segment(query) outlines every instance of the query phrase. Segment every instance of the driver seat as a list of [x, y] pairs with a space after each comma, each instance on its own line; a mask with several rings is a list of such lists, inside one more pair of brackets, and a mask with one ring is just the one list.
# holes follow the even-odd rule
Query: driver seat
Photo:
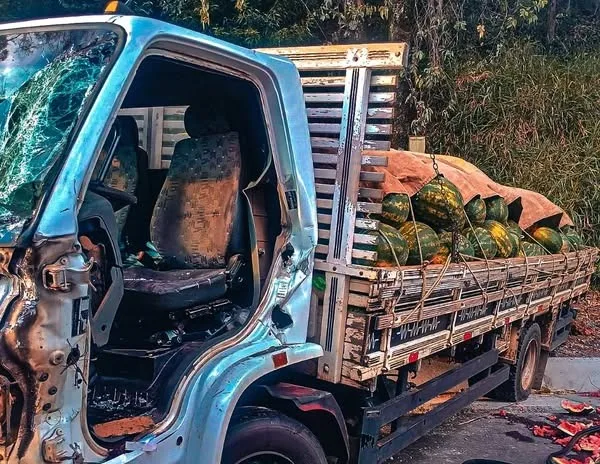
[[151, 240], [167, 265], [167, 269], [152, 269], [144, 267], [131, 267], [124, 270], [125, 304], [146, 311], [173, 311], [194, 307], [223, 297], [231, 286], [241, 265], [245, 238], [240, 197], [241, 157], [238, 133], [230, 132], [223, 121], [215, 120], [206, 107], [198, 108], [191, 107], [186, 111], [184, 121], [186, 130], [190, 137], [176, 143], [167, 176], [153, 211], [150, 227]]

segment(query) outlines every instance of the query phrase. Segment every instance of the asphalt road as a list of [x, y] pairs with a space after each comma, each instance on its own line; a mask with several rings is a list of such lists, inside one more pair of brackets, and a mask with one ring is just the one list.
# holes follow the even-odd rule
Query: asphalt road
[[[547, 439], [534, 437], [529, 429], [534, 423], [547, 422], [546, 417], [550, 415], [562, 415], [565, 411], [560, 408], [560, 402], [563, 397], [557, 396], [534, 395], [526, 402], [518, 404], [499, 403], [488, 401], [480, 401], [450, 419], [390, 460], [385, 464], [460, 464], [469, 459], [497, 459], [513, 464], [544, 464], [548, 455], [560, 448]], [[585, 399], [597, 406], [598, 400]], [[571, 399], [578, 399], [572, 395], [566, 395]], [[506, 414], [499, 414], [502, 409]]]

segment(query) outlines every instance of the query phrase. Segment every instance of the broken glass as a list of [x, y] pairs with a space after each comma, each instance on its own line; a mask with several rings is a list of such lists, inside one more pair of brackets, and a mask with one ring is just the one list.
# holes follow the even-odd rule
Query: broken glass
[[43, 31], [0, 35], [0, 243], [14, 242], [28, 220], [32, 218], [40, 199], [49, 189], [85, 106], [99, 80], [101, 74], [114, 55], [118, 37], [114, 32], [98, 29], [86, 30]]

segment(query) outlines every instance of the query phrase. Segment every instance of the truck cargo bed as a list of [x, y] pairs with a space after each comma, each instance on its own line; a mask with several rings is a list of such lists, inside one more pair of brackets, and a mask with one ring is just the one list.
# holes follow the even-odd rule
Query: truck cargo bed
[[[553, 312], [554, 318], [563, 304], [578, 297], [587, 290], [597, 255], [597, 249], [590, 249], [559, 255], [451, 264], [442, 276], [442, 265], [363, 271], [363, 276], [353, 275], [357, 269], [345, 269], [350, 274], [349, 282], [342, 366], [342, 381], [352, 383], [367, 380], [387, 371], [417, 360], [528, 316]], [[330, 272], [328, 276], [329, 287], [334, 287], [341, 276]], [[328, 297], [329, 304], [336, 299]], [[331, 309], [324, 305], [323, 311]]]
[[[319, 230], [315, 264], [316, 276], [325, 277], [326, 290], [315, 298], [311, 317], [312, 339], [323, 346], [325, 354], [319, 361], [317, 374], [321, 379], [371, 389], [377, 376], [497, 329], [507, 337], [510, 331], [501, 331], [502, 327], [532, 315], [550, 318], [550, 329], [555, 329], [560, 310], [586, 291], [597, 259], [597, 249], [591, 248], [565, 254], [457, 263], [448, 265], [407, 266], [400, 268], [379, 268], [356, 265], [361, 260], [377, 261], [376, 251], [364, 250], [365, 245], [374, 244], [376, 237], [367, 232], [379, 229], [379, 222], [373, 218], [381, 209], [385, 173], [372, 171], [371, 166], [386, 166], [392, 145], [394, 113], [399, 104], [396, 97], [398, 72], [406, 63], [406, 48], [404, 44], [370, 44], [332, 47], [306, 47], [264, 50], [291, 58], [299, 69], [304, 90], [312, 144]], [[508, 348], [509, 340], [499, 337], [497, 348], [500, 353]], [[545, 340], [549, 350], [552, 340]]]

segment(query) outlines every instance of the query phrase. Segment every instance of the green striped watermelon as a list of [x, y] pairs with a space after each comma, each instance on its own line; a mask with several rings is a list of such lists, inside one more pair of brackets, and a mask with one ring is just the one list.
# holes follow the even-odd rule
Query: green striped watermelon
[[498, 221], [490, 220], [486, 220], [483, 226], [490, 234], [496, 243], [497, 249], [496, 257], [503, 258], [508, 258], [518, 254], [518, 248], [514, 249], [513, 241], [511, 238], [512, 234], [500, 223]]
[[423, 261], [430, 261], [439, 249], [440, 243], [439, 239], [435, 231], [430, 227], [424, 223], [416, 222], [416, 228], [412, 221], [408, 221], [399, 228], [399, 231], [406, 241], [408, 245], [408, 255], [407, 264], [421, 264], [421, 256], [419, 252], [419, 242], [422, 255]]
[[384, 196], [382, 203], [382, 212], [379, 218], [381, 221], [398, 229], [408, 218], [410, 210], [410, 199], [408, 195], [403, 193], [390, 193]]
[[507, 227], [509, 231], [515, 235], [520, 239], [522, 238], [523, 234], [522, 230], [519, 225], [515, 221], [509, 220], [507, 222]]
[[465, 220], [464, 206], [462, 196], [454, 184], [442, 177], [439, 177], [426, 184], [418, 193], [413, 196], [412, 200], [415, 218], [420, 221], [426, 223], [435, 228], [441, 228], [452, 229], [454, 224], [459, 230], [464, 226]]
[[406, 241], [398, 230], [384, 223], [379, 223], [379, 230], [360, 231], [360, 233], [372, 236], [376, 238], [374, 244], [355, 244], [355, 248], [363, 250], [373, 251], [377, 251], [377, 261], [362, 259], [355, 262], [360, 265], [386, 267], [404, 266], [407, 260], [409, 249]]
[[518, 256], [521, 246], [521, 238], [509, 230], [509, 236], [511, 243], [512, 248], [512, 252], [510, 257], [514, 257]]
[[569, 242], [571, 250], [579, 250], [584, 248], [584, 242], [581, 236], [577, 232], [574, 227], [570, 226], [566, 226], [561, 229], [562, 232]]
[[541, 246], [536, 243], [531, 243], [524, 240], [521, 244], [521, 251], [519, 255], [528, 257], [545, 255], [547, 254], [545, 250]]
[[552, 254], [560, 253], [563, 246], [563, 242], [560, 233], [551, 228], [547, 227], [536, 227], [530, 234], [533, 239]]
[[475, 251], [475, 256], [481, 258], [493, 259], [496, 255], [497, 251], [497, 246], [494, 239], [488, 230], [479, 226], [477, 226], [472, 229], [465, 229], [463, 232], [465, 236], [471, 243]]
[[561, 232], [559, 232], [559, 234], [562, 240], [562, 244], [560, 252], [563, 253], [567, 253], [573, 250], [574, 250], [569, 240], [566, 235]]
[[505, 201], [502, 197], [494, 197], [486, 200], [486, 219], [490, 220], [494, 220], [499, 222], [503, 224], [507, 222], [509, 213], [507, 205]]
[[[475, 250], [473, 246], [469, 240], [465, 236], [461, 234], [457, 234], [457, 244], [458, 252], [463, 255], [473, 257], [471, 256], [475, 256]], [[453, 234], [450, 232], [444, 232], [439, 234], [439, 238], [442, 245], [447, 245], [448, 250], [451, 250], [452, 246], [452, 242]]]
[[479, 225], [483, 223], [486, 218], [486, 204], [484, 200], [478, 197], [475, 197], [466, 204], [464, 209], [467, 216], [473, 225]]

